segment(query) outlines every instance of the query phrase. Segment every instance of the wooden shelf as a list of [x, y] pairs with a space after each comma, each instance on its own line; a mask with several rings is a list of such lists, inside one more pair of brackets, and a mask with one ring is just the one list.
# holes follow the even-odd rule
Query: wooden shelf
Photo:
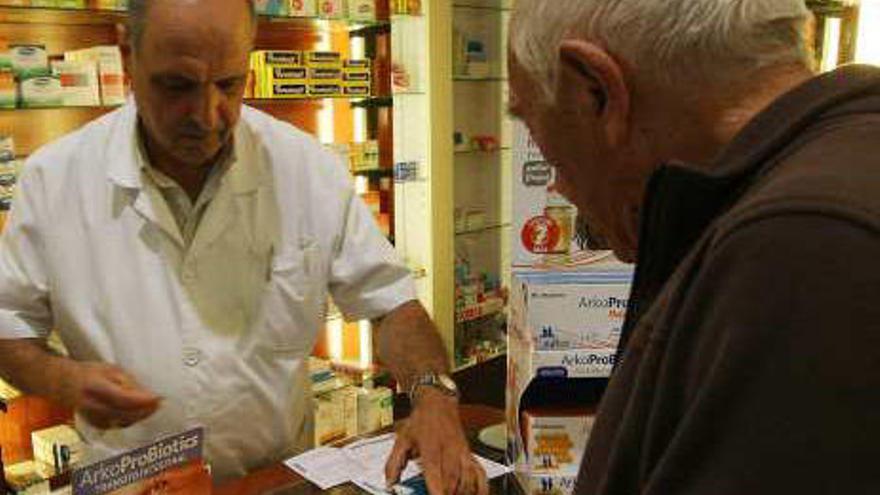
[[124, 22], [127, 17], [127, 13], [123, 11], [100, 10], [90, 9], [74, 9], [44, 8], [17, 6], [1, 6], [0, 11], [0, 23], [19, 24], [45, 24], [69, 26], [86, 25], [93, 26], [107, 25], [112, 26], [118, 23]]
[[31, 154], [38, 148], [44, 144], [59, 138], [116, 109], [116, 107], [58, 107], [54, 108], [39, 108], [19, 109], [0, 112], [0, 134], [13, 136], [15, 140], [16, 154], [20, 156], [26, 156]]
[[[0, 6], [0, 23], [19, 24], [43, 24], [73, 26], [81, 25], [96, 26], [113, 26], [126, 21], [128, 15], [126, 11], [91, 9], [51, 8], [19, 6]], [[314, 17], [289, 17], [261, 15], [259, 19], [260, 26], [283, 25], [288, 28], [309, 31], [317, 30], [348, 31], [357, 35], [364, 35], [374, 32], [386, 32], [390, 30], [390, 21], [386, 20], [366, 21], [352, 21], [345, 19], [325, 19]]]

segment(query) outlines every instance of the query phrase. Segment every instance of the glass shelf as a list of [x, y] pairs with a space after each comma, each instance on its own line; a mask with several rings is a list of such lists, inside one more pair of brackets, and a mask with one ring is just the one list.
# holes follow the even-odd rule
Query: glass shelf
[[486, 151], [478, 149], [463, 150], [459, 150], [455, 151], [455, 155], [491, 155], [503, 152], [509, 151], [512, 149], [509, 147], [500, 147], [495, 149]]
[[492, 224], [477, 228], [460, 230], [455, 232], [455, 236], [462, 236], [475, 235], [499, 230], [512, 227], [512, 223], [500, 223], [498, 224]]
[[453, 371], [454, 373], [458, 373], [475, 367], [488, 362], [504, 357], [508, 354], [506, 350], [505, 351], [497, 352], [479, 360], [457, 366]]
[[508, 77], [499, 76], [495, 76], [479, 77], [463, 75], [453, 75], [453, 81], [456, 82], [504, 82], [508, 81]]
[[508, 12], [512, 11], [512, 6], [510, 5], [510, 1], [504, 0], [459, 0], [453, 3], [453, 8], [462, 9], [481, 10], [495, 12]]

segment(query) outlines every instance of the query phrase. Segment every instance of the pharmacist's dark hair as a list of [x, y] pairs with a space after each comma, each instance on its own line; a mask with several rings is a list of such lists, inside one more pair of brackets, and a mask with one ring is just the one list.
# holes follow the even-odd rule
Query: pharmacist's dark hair
[[[133, 46], [137, 47], [142, 37], [146, 27], [147, 22], [148, 10], [153, 1], [149, 0], [128, 0], [128, 14], [127, 25], [129, 38]], [[248, 3], [248, 8], [254, 28], [256, 28], [258, 18], [255, 7], [254, 0], [244, 0]]]

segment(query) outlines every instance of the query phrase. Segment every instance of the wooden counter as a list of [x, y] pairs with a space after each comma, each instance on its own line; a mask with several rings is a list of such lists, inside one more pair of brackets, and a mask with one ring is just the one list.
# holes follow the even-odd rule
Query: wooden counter
[[[255, 472], [241, 479], [215, 487], [214, 495], [306, 495], [326, 493], [336, 495], [359, 494], [366, 493], [352, 485], [346, 485], [324, 492], [289, 469], [279, 464]], [[474, 446], [476, 453], [497, 461], [502, 461], [498, 453], [476, 444], [476, 437], [482, 428], [502, 422], [505, 418], [502, 411], [484, 406], [464, 405], [461, 408], [461, 417], [468, 436]], [[492, 482], [492, 494], [508, 494], [519, 493], [511, 476]]]

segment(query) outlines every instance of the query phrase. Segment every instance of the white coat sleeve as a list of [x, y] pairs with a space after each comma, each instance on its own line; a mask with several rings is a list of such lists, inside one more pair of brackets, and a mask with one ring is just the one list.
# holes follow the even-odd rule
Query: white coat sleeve
[[6, 228], [0, 240], [0, 339], [45, 338], [53, 327], [53, 319], [49, 301], [48, 280], [44, 254], [44, 225], [41, 219], [46, 217], [41, 209], [45, 203], [38, 170], [32, 170], [36, 166], [28, 165], [19, 182], [16, 195]]
[[416, 299], [415, 288], [409, 271], [399, 258], [393, 247], [380, 231], [372, 215], [360, 198], [349, 187], [344, 210], [344, 228], [336, 247], [331, 264], [329, 289], [335, 303], [348, 321], [381, 318], [402, 304]]

